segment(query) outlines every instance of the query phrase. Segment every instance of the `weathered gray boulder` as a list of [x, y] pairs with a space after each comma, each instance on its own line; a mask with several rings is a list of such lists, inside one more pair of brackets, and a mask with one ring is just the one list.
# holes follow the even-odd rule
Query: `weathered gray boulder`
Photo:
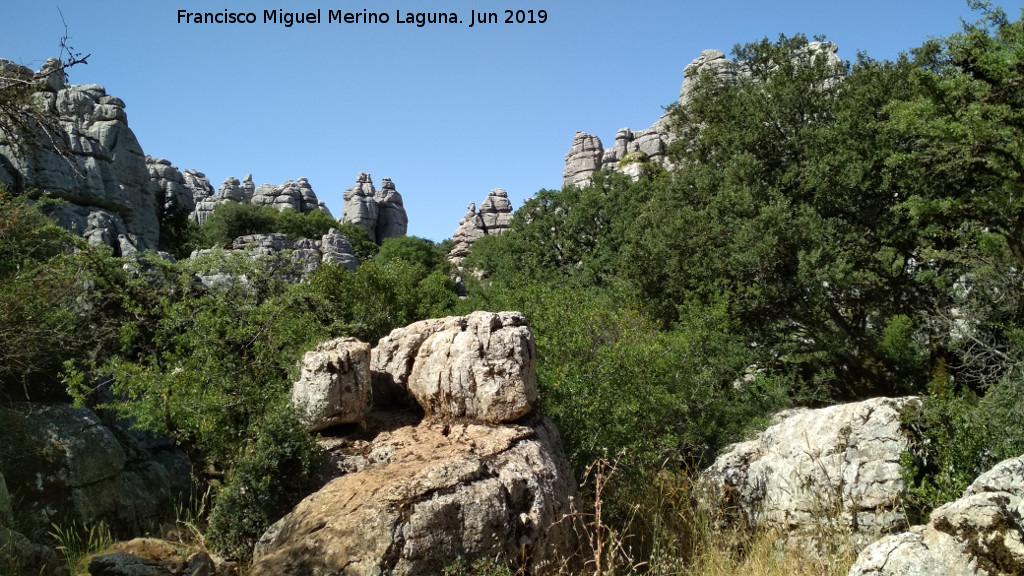
[[474, 203], [470, 203], [466, 215], [462, 218], [458, 227], [453, 236], [454, 246], [446, 258], [458, 267], [462, 262], [468, 254], [473, 243], [481, 237], [489, 235], [494, 236], [500, 235], [509, 230], [514, 211], [506, 193], [503, 189], [493, 189], [484, 200], [478, 212]]
[[95, 412], [68, 404], [32, 405], [25, 406], [26, 425], [35, 437], [60, 451], [56, 474], [41, 479], [44, 494], [56, 500], [45, 504], [61, 515], [53, 520], [65, 523], [93, 524], [102, 520], [116, 532], [138, 532], [150, 529], [157, 523], [173, 517], [174, 506], [191, 492], [192, 486], [188, 459], [169, 441], [156, 439], [146, 434], [133, 432], [110, 421], [105, 423]]
[[485, 557], [525, 564], [530, 573], [550, 573], [579, 548], [571, 522], [562, 519], [571, 512], [570, 500], [575, 494], [575, 485], [554, 426], [543, 419], [529, 426], [425, 423], [384, 432], [350, 456], [358, 463], [305, 500], [264, 534], [255, 549], [251, 576], [302, 574], [309, 576], [383, 574], [398, 576], [438, 575], [459, 556], [470, 558]]
[[94, 242], [102, 242], [118, 249], [117, 236], [124, 233], [132, 245], [142, 249], [156, 249], [159, 236], [159, 222], [163, 199], [152, 192], [144, 154], [134, 134], [128, 127], [124, 101], [106, 94], [101, 86], [66, 86], [58, 63], [50, 62], [37, 74], [7, 61], [3, 61], [4, 72], [12, 77], [34, 79], [36, 90], [30, 103], [34, 112], [26, 130], [18, 135], [17, 142], [0, 144], [0, 179], [14, 188], [15, 192], [36, 189], [73, 204], [58, 221], [65, 226], [75, 226], [74, 231]]
[[374, 401], [387, 404], [390, 399], [411, 396], [424, 410], [429, 418], [458, 419], [495, 423], [516, 421], [530, 412], [536, 399], [535, 374], [536, 347], [525, 317], [517, 312], [475, 312], [467, 316], [425, 320], [393, 331], [374, 348], [371, 361]]
[[297, 406], [311, 430], [317, 431], [341, 424], [358, 424], [365, 427], [368, 397], [370, 389], [370, 345], [352, 338], [339, 338], [319, 344], [315, 350], [305, 353], [300, 364], [301, 375], [292, 388], [292, 402]]
[[1024, 456], [1003, 461], [975, 480], [960, 499], [933, 510], [929, 524], [911, 528], [908, 532], [886, 537], [863, 550], [849, 572], [850, 576], [989, 576], [1008, 574], [1024, 574]]
[[392, 181], [386, 177], [382, 182], [382, 187], [379, 191], [374, 187], [371, 176], [365, 173], [359, 173], [355, 186], [344, 193], [344, 204], [342, 222], [353, 223], [366, 231], [371, 240], [378, 244], [387, 239], [406, 236], [408, 219], [402, 198]]
[[908, 404], [917, 400], [909, 398], [882, 398], [812, 410], [800, 409], [785, 411], [776, 416], [774, 424], [752, 440], [732, 445], [701, 476], [701, 486], [711, 505], [726, 513], [736, 514], [749, 525], [779, 529], [783, 533], [814, 538], [817, 534], [841, 532], [859, 534], [866, 538], [904, 528], [908, 524], [898, 498], [905, 487], [899, 457], [908, 445], [901, 427], [901, 413]]

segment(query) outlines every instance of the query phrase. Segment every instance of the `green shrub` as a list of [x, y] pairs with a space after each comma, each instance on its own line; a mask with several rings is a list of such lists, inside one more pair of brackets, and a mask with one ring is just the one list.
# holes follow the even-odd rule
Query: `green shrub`
[[277, 226], [279, 215], [278, 211], [274, 208], [242, 203], [225, 202], [218, 205], [202, 228], [206, 247], [218, 246], [230, 248], [234, 239], [241, 236], [256, 234], [267, 234], [277, 231]]
[[238, 450], [234, 466], [228, 473], [225, 486], [215, 497], [207, 538], [218, 550], [240, 558], [247, 558], [255, 543], [271, 524], [291, 510], [301, 499], [320, 488], [325, 477], [326, 456], [287, 402], [277, 402], [253, 428]]

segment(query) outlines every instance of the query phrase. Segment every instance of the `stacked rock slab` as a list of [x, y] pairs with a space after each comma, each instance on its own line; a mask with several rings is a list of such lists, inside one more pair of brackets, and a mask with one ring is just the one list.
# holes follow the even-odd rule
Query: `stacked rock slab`
[[[563, 186], [585, 187], [591, 183], [593, 173], [602, 170], [625, 173], [636, 179], [644, 172], [643, 162], [671, 169], [667, 151], [673, 139], [667, 115], [664, 115], [647, 130], [633, 131], [625, 128], [618, 131], [613, 148], [605, 149], [597, 136], [581, 132], [576, 133], [571, 147], [565, 158], [565, 167], [563, 173]], [[699, 57], [692, 61], [684, 70], [684, 78], [678, 100], [679, 106], [687, 106], [693, 99], [697, 79], [708, 74], [713, 82], [730, 83], [751, 78], [751, 72], [740, 63], [729, 61], [721, 50], [704, 50]], [[835, 44], [828, 42], [811, 42], [805, 48], [794, 54], [794, 58], [813, 58], [823, 54], [829, 65], [838, 68], [840, 62]]]
[[[477, 312], [468, 316], [426, 320], [394, 331], [372, 351], [368, 375], [374, 383], [374, 408], [379, 409], [382, 394], [399, 394], [418, 401], [429, 417], [420, 424], [377, 429], [372, 440], [351, 441], [351, 450], [331, 453], [343, 474], [303, 501], [262, 536], [254, 551], [253, 576], [285, 574], [336, 575], [388, 574], [393, 576], [438, 575], [458, 558], [496, 558], [502, 562], [522, 563], [529, 573], [551, 573], [577, 550], [578, 542], [569, 516], [576, 487], [556, 429], [548, 420], [532, 415], [535, 345], [522, 314]], [[337, 372], [361, 369], [362, 361], [353, 361]], [[355, 343], [336, 341], [330, 348], [347, 347]], [[385, 389], [375, 387], [382, 378], [391, 384]]]
[[470, 203], [465, 214], [453, 236], [454, 246], [447, 259], [459, 267], [468, 254], [470, 248], [475, 241], [484, 236], [490, 235], [494, 236], [500, 235], [509, 229], [513, 213], [513, 209], [506, 192], [502, 189], [494, 189], [488, 195], [477, 211], [475, 203]]
[[382, 182], [381, 191], [375, 189], [370, 174], [358, 173], [355, 186], [344, 193], [343, 222], [355, 224], [364, 230], [372, 241], [379, 244], [387, 239], [406, 236], [408, 220], [401, 195], [397, 191], [393, 182], [386, 177]]
[[782, 412], [775, 419], [776, 423], [753, 440], [732, 445], [701, 476], [701, 485], [709, 503], [719, 511], [736, 516], [748, 525], [774, 528], [798, 538], [823, 533], [854, 533], [855, 539], [865, 540], [906, 527], [908, 521], [898, 501], [904, 487], [900, 457], [908, 443], [901, 428], [901, 415], [905, 407], [917, 399], [908, 398], [883, 398], [813, 410], [799, 409]]
[[991, 576], [1007, 574], [1024, 574], [1024, 457], [1016, 457], [1002, 462], [975, 480], [960, 499], [935, 509], [927, 525], [913, 527], [907, 532], [883, 538], [863, 550], [849, 572], [849, 576]]
[[0, 69], [7, 82], [27, 82], [33, 86], [27, 130], [17, 134], [15, 144], [0, 144], [0, 181], [17, 193], [35, 189], [70, 203], [51, 211], [58, 223], [96, 244], [105, 244], [120, 250], [119, 236], [136, 249], [156, 249], [159, 237], [159, 224], [163, 201], [151, 188], [144, 152], [128, 125], [124, 101], [107, 94], [103, 87], [97, 85], [67, 86], [59, 61], [51, 58], [38, 74], [6, 60], [0, 60]]

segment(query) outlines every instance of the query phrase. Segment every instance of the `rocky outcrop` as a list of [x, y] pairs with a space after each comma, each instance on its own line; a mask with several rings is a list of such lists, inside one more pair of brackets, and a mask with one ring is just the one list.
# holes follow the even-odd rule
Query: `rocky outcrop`
[[301, 375], [292, 388], [292, 402], [297, 406], [311, 430], [317, 431], [341, 424], [355, 424], [365, 426], [368, 395], [370, 391], [370, 346], [353, 338], [339, 338], [321, 344], [313, 351], [307, 352], [300, 363]]
[[[354, 392], [340, 397], [341, 410], [356, 421], [366, 395], [358, 391], [367, 377], [374, 378], [374, 407], [367, 432], [322, 440], [341, 475], [304, 500], [262, 536], [255, 548], [252, 575], [302, 574], [321, 576], [347, 574], [436, 575], [459, 557], [492, 559], [524, 566], [530, 573], [551, 573], [577, 551], [578, 545], [570, 516], [576, 489], [555, 425], [530, 413], [534, 398], [534, 340], [521, 314], [477, 312], [468, 316], [426, 320], [394, 331], [372, 350], [368, 369], [365, 362], [365, 344], [347, 338], [328, 342], [304, 358], [302, 380], [318, 383], [306, 388], [348, 388]], [[381, 412], [386, 394], [396, 394], [418, 402], [428, 417], [418, 424]]]
[[1024, 573], [1024, 456], [1002, 462], [975, 480], [960, 499], [933, 510], [929, 524], [912, 528], [907, 532], [886, 537], [864, 549], [849, 572], [850, 576], [988, 576]]
[[[625, 128], [618, 131], [613, 148], [605, 149], [597, 136], [581, 132], [576, 133], [571, 147], [565, 158], [565, 167], [563, 173], [563, 186], [585, 187], [591, 183], [593, 174], [601, 170], [624, 173], [635, 179], [649, 172], [652, 166], [668, 169], [672, 167], [666, 152], [673, 139], [668, 124], [668, 118], [665, 114], [647, 130], [633, 131]], [[708, 73], [714, 82], [729, 83], [751, 78], [750, 70], [741, 63], [728, 60], [721, 50], [704, 50], [699, 57], [692, 61], [684, 70], [684, 77], [677, 104], [687, 106], [693, 99], [697, 79]], [[812, 42], [805, 48], [793, 54], [793, 59], [808, 59], [823, 55], [829, 65], [838, 68], [841, 62], [836, 54], [838, 49], [835, 44], [828, 42]], [[838, 74], [831, 82], [839, 82], [842, 76]]]
[[173, 517], [175, 505], [192, 493], [191, 468], [185, 455], [169, 440], [162, 440], [135, 430], [110, 418], [102, 419], [91, 410], [66, 404], [38, 405], [25, 406], [26, 425], [34, 437], [59, 451], [56, 472], [41, 478], [44, 496], [50, 499], [42, 504], [56, 515], [51, 519], [64, 525], [104, 522], [115, 532], [137, 533], [152, 529], [155, 524]]
[[380, 243], [389, 238], [405, 237], [408, 226], [408, 219], [401, 196], [396, 190], [394, 183], [388, 178], [383, 178], [382, 187], [375, 198], [379, 208], [375, 231], [376, 237]]
[[529, 413], [536, 399], [535, 376], [536, 347], [525, 317], [515, 312], [475, 312], [467, 316], [425, 320], [393, 331], [379, 342], [372, 354], [371, 367], [375, 398], [387, 404], [387, 399], [411, 397], [423, 408], [429, 418], [460, 419], [496, 423], [515, 421]]
[[570, 501], [576, 488], [554, 427], [544, 419], [530, 426], [490, 426], [470, 423], [460, 424], [425, 423], [380, 433], [370, 442], [349, 446], [350, 456], [335, 454], [355, 470], [336, 479], [306, 499], [267, 531], [256, 546], [251, 575], [305, 574], [319, 576], [339, 574], [388, 574], [394, 576], [438, 575], [459, 556], [470, 558], [488, 557], [515, 563], [525, 560], [532, 573], [545, 573], [546, 568], [556, 567], [576, 549], [571, 523], [562, 518], [571, 512]]
[[321, 239], [320, 251], [322, 255], [322, 262], [336, 265], [344, 267], [353, 272], [357, 269], [359, 262], [358, 258], [354, 254], [354, 250], [349, 240], [338, 229], [331, 229]]
[[721, 512], [735, 515], [749, 525], [779, 529], [783, 533], [813, 536], [818, 532], [839, 530], [870, 537], [904, 528], [908, 522], [897, 498], [905, 488], [899, 456], [908, 446], [901, 427], [901, 412], [915, 398], [877, 399], [813, 410], [801, 409], [785, 411], [776, 416], [775, 423], [753, 440], [732, 445], [701, 475], [701, 486], [709, 502]]
[[162, 200], [162, 217], [175, 212], [190, 214], [195, 211], [195, 198], [193, 190], [186, 183], [183, 174], [167, 160], [146, 156], [146, 163], [150, 180], [150, 190], [153, 195]]
[[[195, 210], [190, 218], [201, 225], [205, 223], [218, 205], [228, 202], [259, 205], [272, 207], [280, 211], [291, 209], [306, 214], [319, 211], [333, 217], [324, 203], [318, 199], [307, 179], [302, 177], [295, 181], [289, 180], [278, 186], [266, 184], [256, 187], [250, 173], [241, 181], [235, 178], [227, 178], [215, 196], [207, 192], [209, 183], [200, 191], [193, 187], [195, 202]], [[206, 178], [198, 172], [192, 178], [201, 184]]]
[[370, 174], [360, 173], [357, 177], [355, 186], [344, 193], [344, 204], [342, 222], [352, 223], [363, 229], [374, 242], [379, 244], [389, 238], [406, 236], [408, 220], [401, 195], [397, 191], [393, 182], [386, 178], [382, 181], [382, 190], [375, 190]]
[[[231, 249], [224, 252], [244, 253], [254, 258], [268, 258], [287, 252], [300, 269], [302, 276], [314, 273], [325, 262], [345, 267], [350, 271], [355, 272], [359, 264], [359, 260], [353, 253], [351, 242], [336, 229], [332, 229], [319, 240], [303, 239], [295, 241], [288, 240], [287, 235], [278, 233], [246, 235], [234, 239]], [[214, 249], [195, 250], [190, 256], [194, 258], [214, 253]], [[215, 284], [219, 282], [218, 274], [208, 277], [200, 277], [204, 284], [211, 285], [208, 279]]]
[[6, 77], [27, 79], [35, 86], [28, 105], [34, 112], [25, 115], [25, 129], [17, 134], [17, 142], [0, 145], [0, 180], [18, 192], [36, 190], [67, 201], [69, 205], [52, 210], [52, 214], [62, 226], [73, 230], [93, 243], [107, 244], [119, 250], [123, 241], [137, 249], [156, 249], [159, 237], [159, 222], [164, 200], [152, 191], [144, 153], [128, 124], [124, 101], [107, 94], [103, 87], [97, 85], [67, 86], [59, 61], [49, 60], [39, 74], [5, 60], [0, 62]]
[[493, 189], [488, 195], [477, 211], [475, 203], [470, 203], [464, 216], [453, 236], [454, 246], [447, 258], [458, 267], [468, 254], [470, 248], [475, 241], [484, 236], [490, 235], [494, 236], [500, 235], [509, 229], [514, 212], [506, 192], [502, 189]]

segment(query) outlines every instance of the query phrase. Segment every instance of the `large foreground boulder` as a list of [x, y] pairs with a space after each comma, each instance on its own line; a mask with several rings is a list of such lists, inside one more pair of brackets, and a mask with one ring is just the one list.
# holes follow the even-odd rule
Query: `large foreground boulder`
[[496, 426], [429, 422], [381, 433], [369, 444], [359, 444], [345, 459], [354, 471], [335, 479], [300, 503], [293, 511], [272, 526], [256, 545], [251, 576], [298, 574], [310, 576], [370, 575], [417, 576], [438, 574], [459, 557], [472, 558], [485, 557], [513, 563], [525, 562], [533, 574], [552, 570], [576, 551], [577, 543], [568, 516], [575, 486], [556, 431], [550, 422], [541, 419], [529, 426]]
[[536, 347], [525, 316], [517, 312], [475, 312], [467, 316], [425, 320], [393, 331], [379, 342], [372, 355], [371, 364], [374, 401], [381, 404], [395, 403], [411, 396], [424, 410], [428, 417], [463, 419], [493, 423], [510, 422], [528, 415], [536, 399], [535, 375]]
[[886, 537], [863, 550], [849, 574], [853, 576], [984, 576], [1024, 574], [1024, 456], [1004, 461], [975, 480], [960, 499], [940, 507], [933, 512], [929, 524], [912, 528], [908, 532]]
[[897, 499], [904, 488], [900, 457], [908, 444], [901, 427], [901, 412], [914, 398], [877, 398], [871, 400], [819, 409], [799, 409], [786, 411], [776, 416], [776, 423], [750, 441], [733, 445], [702, 474], [701, 482], [709, 501], [728, 516], [732, 514], [749, 525], [777, 529], [781, 532], [808, 536], [813, 540], [822, 535], [840, 531], [870, 538], [877, 534], [903, 529], [908, 521]]

